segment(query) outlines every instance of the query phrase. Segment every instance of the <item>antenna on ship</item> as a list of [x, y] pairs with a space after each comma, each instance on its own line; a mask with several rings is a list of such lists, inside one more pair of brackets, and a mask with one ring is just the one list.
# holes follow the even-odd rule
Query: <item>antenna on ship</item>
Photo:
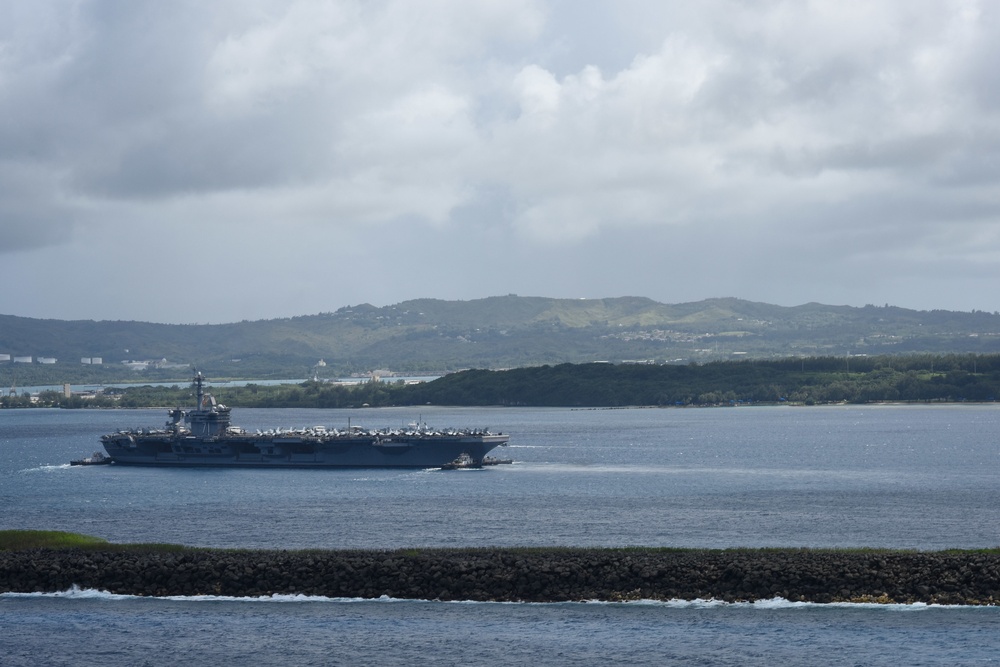
[[203, 409], [203, 400], [204, 396], [203, 389], [203, 375], [197, 371], [194, 379], [196, 386], [197, 407], [198, 411]]

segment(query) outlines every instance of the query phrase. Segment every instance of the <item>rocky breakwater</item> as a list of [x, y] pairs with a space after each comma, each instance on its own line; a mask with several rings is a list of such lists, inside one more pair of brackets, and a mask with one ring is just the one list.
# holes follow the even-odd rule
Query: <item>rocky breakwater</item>
[[0, 592], [54, 592], [76, 587], [143, 596], [190, 595], [262, 596], [288, 594], [357, 598], [393, 597], [398, 598], [491, 601], [522, 601], [716, 599], [730, 601], [749, 601], [779, 597], [795, 601], [829, 602], [840, 601], [1000, 605], [1000, 553], [770, 550], [555, 549], [406, 550], [381, 552], [343, 551], [288, 552], [276, 551], [38, 549], [0, 552]]

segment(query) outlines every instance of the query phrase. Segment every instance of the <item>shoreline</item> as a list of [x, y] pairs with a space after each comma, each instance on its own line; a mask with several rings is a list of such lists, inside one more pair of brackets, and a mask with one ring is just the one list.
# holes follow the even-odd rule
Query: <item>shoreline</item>
[[452, 601], [517, 602], [717, 600], [727, 602], [752, 602], [780, 597], [791, 602], [974, 605], [1000, 605], [1000, 554], [997, 550], [924, 552], [881, 550], [732, 549], [720, 550], [639, 548], [615, 549], [557, 548], [404, 549], [392, 551], [277, 551], [193, 549], [152, 545], [100, 545], [86, 548], [36, 548], [0, 552], [0, 593], [55, 593], [76, 587], [138, 596], [213, 595], [240, 597], [303, 595], [337, 598], [390, 598]]
[[[487, 410], [500, 409], [540, 408], [545, 409], [563, 409], [571, 411], [666, 410], [754, 408], [777, 407], [799, 408], [834, 407], [890, 407], [935, 406], [947, 407], [964, 405], [973, 406], [989, 406], [999, 404], [1000, 400], [953, 400], [940, 398], [917, 400], [876, 400], [863, 402], [835, 401], [809, 403], [798, 401], [749, 401], [726, 403], [674, 405], [656, 405], [644, 404], [613, 406], [541, 405], [517, 405], [495, 404], [488, 405], [440, 404], [413, 405], [409, 404], [391, 404], [371, 406], [352, 406], [332, 408], [303, 405], [286, 405], [275, 407], [229, 405], [235, 410], [254, 410], [258, 409], [273, 410], [309, 409], [316, 410], [376, 410], [386, 408], [462, 408]], [[35, 405], [13, 406], [0, 405], [0, 410], [30, 410], [109, 411], [166, 410], [173, 409], [176, 405], [120, 406], [88, 406]]]

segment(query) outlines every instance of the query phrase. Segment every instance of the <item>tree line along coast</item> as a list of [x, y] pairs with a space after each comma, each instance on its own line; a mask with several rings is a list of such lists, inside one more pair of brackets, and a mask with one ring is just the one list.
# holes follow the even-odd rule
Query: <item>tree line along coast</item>
[[[345, 408], [418, 405], [562, 407], [693, 406], [793, 404], [808, 405], [889, 402], [993, 402], [1000, 396], [1000, 355], [934, 354], [903, 356], [786, 358], [777, 360], [718, 361], [703, 364], [665, 365], [595, 363], [547, 365], [501, 370], [464, 370], [416, 385], [382, 380], [348, 385], [312, 380], [298, 383], [266, 385], [252, 383], [211, 387], [217, 400], [232, 407], [274, 407]], [[190, 404], [193, 390], [187, 381], [170, 386], [140, 386], [112, 388], [87, 396], [55, 391], [0, 397], [0, 407], [133, 408]]]

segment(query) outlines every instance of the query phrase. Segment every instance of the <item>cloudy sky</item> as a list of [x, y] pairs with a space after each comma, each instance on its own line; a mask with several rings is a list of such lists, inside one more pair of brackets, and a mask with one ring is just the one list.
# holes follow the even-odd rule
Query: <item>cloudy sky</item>
[[0, 313], [57, 319], [127, 319], [183, 323], [225, 322], [318, 313], [364, 302], [382, 306], [413, 298], [471, 299], [504, 294], [579, 298], [646, 296], [669, 304], [725, 295], [778, 304], [889, 304], [918, 309], [1000, 310], [1000, 5], [993, 0], [607, 0], [341, 0], [321, 1], [0, 0]]

